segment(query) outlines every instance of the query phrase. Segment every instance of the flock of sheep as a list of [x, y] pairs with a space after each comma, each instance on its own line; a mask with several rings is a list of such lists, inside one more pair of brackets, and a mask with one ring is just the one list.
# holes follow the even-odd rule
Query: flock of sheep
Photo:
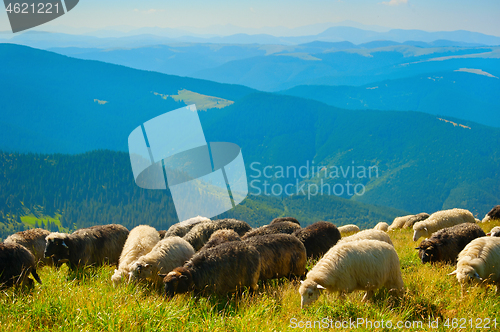
[[[462, 209], [451, 209], [428, 214], [424, 213], [396, 218], [390, 226], [384, 222], [377, 224], [374, 229], [360, 231], [356, 225], [337, 227], [330, 222], [320, 221], [303, 228], [295, 218], [276, 218], [268, 225], [253, 229], [244, 221], [233, 219], [211, 220], [199, 216], [174, 225], [165, 232], [146, 225], [137, 226], [129, 232], [124, 226], [114, 224], [80, 229], [70, 234], [33, 229], [11, 235], [0, 246], [0, 288], [19, 286], [34, 287], [30, 274], [41, 284], [36, 268], [41, 264], [59, 266], [65, 263], [73, 270], [86, 266], [96, 266], [104, 264], [116, 264], [117, 268], [111, 279], [114, 284], [144, 280], [163, 288], [166, 296], [193, 291], [224, 294], [245, 287], [255, 290], [258, 286], [258, 281], [282, 277], [303, 279], [299, 289], [302, 307], [307, 306], [318, 298], [322, 291], [339, 292], [341, 296], [356, 290], [367, 291], [363, 299], [368, 301], [379, 287], [386, 287], [393, 296], [402, 296], [405, 286], [402, 278], [399, 259], [388, 233], [397, 228], [414, 228], [413, 241], [426, 237], [417, 247], [422, 263], [443, 261], [457, 266], [454, 272], [463, 289], [468, 284], [476, 282], [491, 282], [497, 285], [497, 293], [500, 289], [500, 231], [497, 226], [486, 236], [471, 213]], [[500, 206], [495, 206], [482, 221], [500, 219]], [[308, 273], [306, 266], [307, 258], [321, 258]], [[345, 236], [348, 232], [355, 235]]]

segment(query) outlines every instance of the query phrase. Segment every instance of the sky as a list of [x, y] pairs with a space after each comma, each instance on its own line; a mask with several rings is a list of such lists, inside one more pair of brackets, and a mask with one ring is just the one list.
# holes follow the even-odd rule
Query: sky
[[[317, 0], [239, 0], [235, 1], [207, 0], [184, 0], [180, 1], [160, 0], [81, 0], [73, 10], [61, 17], [37, 28], [42, 31], [44, 27], [63, 30], [67, 27], [101, 29], [115, 26], [150, 27], [167, 27], [171, 28], [188, 27], [202, 28], [217, 25], [232, 25], [250, 28], [272, 27], [281, 26], [292, 28], [320, 23], [334, 23], [349, 20], [368, 25], [376, 25], [390, 28], [438, 31], [470, 30], [500, 37], [500, 0]], [[0, 10], [0, 31], [11, 30], [5, 10]]]

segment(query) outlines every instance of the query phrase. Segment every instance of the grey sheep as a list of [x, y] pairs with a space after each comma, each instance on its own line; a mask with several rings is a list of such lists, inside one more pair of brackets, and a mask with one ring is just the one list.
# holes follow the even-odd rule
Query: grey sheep
[[209, 240], [200, 250], [200, 251], [205, 250], [209, 248], [214, 247], [223, 243], [224, 243], [232, 241], [241, 241], [241, 239], [239, 235], [234, 230], [230, 229], [223, 229], [215, 231], [210, 237]]
[[221, 229], [232, 229], [241, 236], [252, 229], [246, 222], [234, 219], [223, 219], [221, 220], [212, 220], [198, 224], [191, 229], [184, 237], [185, 240], [191, 244], [196, 251], [200, 250], [214, 232]]
[[176, 268], [167, 274], [164, 279], [165, 287], [165, 292], [167, 296], [172, 296], [177, 293], [183, 293], [193, 290], [223, 294], [235, 291], [239, 288], [247, 286], [254, 290], [258, 288], [257, 281], [258, 283], [260, 272], [260, 253], [253, 247], [248, 245], [242, 241], [231, 241], [199, 252], [192, 257], [184, 266]]
[[402, 228], [404, 229], [408, 228], [412, 228], [415, 223], [418, 222], [425, 220], [430, 216], [428, 213], [420, 213], [409, 217], [405, 222]]
[[286, 221], [290, 222], [295, 223], [300, 226], [300, 222], [295, 218], [291, 217], [281, 217], [273, 219], [269, 225], [273, 225], [273, 224], [281, 222]]
[[191, 218], [178, 223], [173, 225], [163, 234], [162, 239], [166, 237], [177, 236], [182, 237], [186, 235], [193, 227], [201, 223], [203, 223], [211, 220], [207, 218], [199, 216], [196, 217], [192, 218]]
[[39, 228], [35, 228], [15, 233], [9, 236], [3, 243], [16, 243], [22, 245], [28, 249], [34, 256], [37, 264], [51, 265], [52, 263], [51, 259], [44, 258], [44, 253], [46, 245], [45, 237], [50, 234], [50, 231]]
[[272, 225], [268, 225], [257, 228], [250, 231], [243, 236], [242, 237], [243, 240], [254, 236], [258, 236], [270, 234], [291, 234], [297, 230], [301, 227], [295, 223], [287, 221], [276, 223]]
[[245, 243], [256, 248], [260, 255], [260, 274], [259, 279], [263, 280], [286, 277], [288, 278], [304, 276], [306, 271], [306, 264], [307, 258], [305, 245], [299, 239], [292, 235], [286, 234], [267, 234], [269, 235], [255, 236], [244, 240]]
[[0, 289], [15, 286], [23, 286], [32, 288], [35, 282], [29, 277], [30, 273], [38, 283], [42, 283], [36, 271], [36, 264], [34, 255], [25, 247], [16, 243], [0, 243]]
[[483, 223], [485, 222], [489, 222], [495, 220], [500, 220], [500, 205], [498, 205], [496, 206], [486, 214], [482, 221]]
[[45, 253], [45, 257], [52, 257], [57, 264], [67, 263], [72, 270], [76, 269], [77, 267], [89, 265], [101, 265], [105, 263], [114, 264], [118, 264], [119, 258], [129, 233], [125, 227], [115, 224], [96, 226], [77, 230], [71, 234], [61, 233], [51, 233], [46, 238], [47, 243]]
[[308, 257], [316, 258], [321, 257], [342, 238], [339, 230], [333, 223], [324, 221], [319, 221], [304, 228], [298, 229], [292, 234], [295, 236], [304, 244]]
[[459, 253], [464, 249], [466, 245], [476, 238], [485, 236], [484, 232], [477, 224], [469, 223], [465, 223], [442, 229], [434, 233], [430, 238], [424, 239], [416, 249], [419, 250], [419, 256], [423, 264], [429, 262], [433, 263], [442, 261], [448, 263], [455, 264]]

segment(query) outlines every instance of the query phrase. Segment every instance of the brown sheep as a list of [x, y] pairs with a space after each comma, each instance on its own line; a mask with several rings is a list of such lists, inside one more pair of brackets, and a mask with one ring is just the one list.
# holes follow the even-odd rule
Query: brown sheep
[[482, 221], [483, 223], [485, 222], [489, 222], [495, 220], [500, 220], [500, 205], [498, 205], [496, 206], [486, 214]]
[[273, 224], [281, 222], [286, 221], [298, 224], [300, 227], [300, 223], [296, 218], [290, 217], [281, 217], [273, 219], [269, 225], [273, 225]]
[[39, 228], [35, 228], [24, 231], [18, 232], [9, 236], [3, 243], [16, 243], [22, 245], [28, 249], [34, 255], [36, 263], [38, 264], [52, 265], [52, 260], [44, 257], [44, 253], [46, 245], [46, 241], [45, 239], [50, 233], [50, 231]]
[[71, 234], [61, 233], [52, 233], [46, 237], [47, 244], [45, 252], [45, 257], [52, 257], [55, 263], [68, 263], [69, 267], [73, 270], [80, 266], [93, 265], [101, 265], [105, 263], [114, 264], [118, 264], [120, 256], [129, 232], [125, 227], [115, 224], [96, 226], [77, 230]]
[[252, 229], [246, 222], [234, 219], [223, 219], [219, 220], [212, 220], [208, 221], [198, 224], [191, 229], [183, 238], [190, 243], [196, 251], [200, 250], [214, 232], [220, 229], [232, 229], [241, 236]]
[[16, 243], [0, 243], [0, 289], [15, 286], [24, 286], [32, 288], [34, 284], [33, 280], [29, 277], [30, 273], [38, 283], [42, 283], [36, 271], [36, 264], [34, 255], [25, 247]]
[[239, 235], [234, 230], [230, 229], [220, 229], [222, 230], [218, 230], [211, 235], [208, 242], [200, 249], [200, 251], [205, 250], [209, 248], [214, 247], [223, 243], [229, 242], [232, 241], [241, 241], [241, 239]]
[[469, 223], [465, 223], [442, 229], [436, 232], [429, 239], [424, 239], [416, 249], [419, 250], [419, 256], [423, 264], [430, 262], [432, 263], [441, 261], [446, 263], [455, 264], [459, 253], [464, 249], [466, 245], [476, 238], [485, 236], [484, 232], [477, 224]]
[[291, 234], [297, 230], [301, 227], [295, 223], [288, 221], [284, 221], [282, 222], [276, 223], [272, 225], [268, 225], [257, 228], [250, 231], [243, 236], [242, 237], [243, 240], [254, 236], [258, 236], [270, 234]]
[[267, 234], [269, 235], [255, 236], [246, 239], [244, 242], [256, 248], [260, 255], [260, 274], [259, 279], [263, 280], [286, 277], [288, 278], [295, 277], [299, 277], [305, 275], [307, 258], [306, 249], [301, 241], [292, 235], [286, 234]]
[[258, 288], [257, 281], [258, 283], [260, 272], [260, 253], [253, 247], [248, 245], [242, 241], [232, 241], [208, 249], [197, 253], [184, 266], [175, 268], [164, 277], [165, 289], [166, 296], [172, 296], [177, 293], [185, 293], [191, 290], [224, 294], [235, 291], [239, 288], [246, 286], [254, 290]]

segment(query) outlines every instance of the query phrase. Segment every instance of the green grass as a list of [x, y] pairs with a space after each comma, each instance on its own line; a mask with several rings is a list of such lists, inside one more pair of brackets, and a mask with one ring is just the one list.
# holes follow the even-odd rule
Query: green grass
[[223, 108], [230, 105], [234, 103], [234, 101], [229, 100], [217, 97], [200, 94], [195, 92], [184, 89], [178, 91], [178, 95], [166, 95], [154, 92], [155, 95], [158, 95], [165, 99], [169, 97], [173, 98], [176, 102], [183, 101], [186, 105], [195, 104], [198, 110], [205, 110], [215, 108]]
[[61, 214], [56, 213], [55, 216], [50, 216], [44, 215], [36, 217], [32, 212], [31, 214], [23, 216], [20, 217], [22, 222], [26, 225], [27, 225], [33, 228], [37, 222], [39, 226], [40, 226], [42, 222], [46, 225], [48, 221], [49, 221], [57, 225], [57, 226], [61, 226], [60, 220]]
[[[430, 330], [427, 322], [438, 320], [440, 327], [432, 331], [465, 330], [479, 330], [474, 328], [456, 329], [442, 325], [446, 321], [469, 325], [471, 319], [497, 319], [500, 326], [500, 300], [492, 287], [473, 287], [462, 297], [456, 278], [446, 275], [454, 270], [454, 266], [441, 264], [431, 265], [422, 265], [417, 257], [416, 244], [411, 240], [412, 230], [395, 230], [390, 234], [400, 258], [403, 277], [407, 290], [402, 299], [391, 298], [385, 288], [377, 291], [373, 300], [367, 303], [361, 302], [363, 292], [355, 292], [342, 299], [336, 294], [326, 293], [308, 308], [301, 310], [298, 281], [272, 280], [260, 285], [259, 290], [252, 295], [245, 291], [227, 296], [198, 296], [191, 293], [176, 296], [170, 300], [165, 299], [160, 292], [145, 285], [130, 285], [122, 284], [114, 288], [110, 280], [114, 267], [89, 268], [79, 274], [70, 273], [65, 266], [59, 270], [47, 266], [38, 270], [44, 284], [38, 285], [30, 292], [11, 289], [0, 292], [0, 331], [11, 331], [178, 331], [302, 331], [306, 328], [292, 328], [300, 323], [312, 325], [325, 319], [337, 330], [372, 331], [368, 322], [357, 328], [335, 328], [336, 324], [363, 319], [372, 323], [392, 321], [394, 327], [399, 320], [409, 325], [421, 321], [423, 325], [400, 329], [406, 331]], [[486, 232], [498, 223], [481, 224]], [[309, 262], [308, 269], [315, 263]], [[306, 330], [327, 330], [317, 328]], [[491, 331], [495, 330], [490, 322]]]

